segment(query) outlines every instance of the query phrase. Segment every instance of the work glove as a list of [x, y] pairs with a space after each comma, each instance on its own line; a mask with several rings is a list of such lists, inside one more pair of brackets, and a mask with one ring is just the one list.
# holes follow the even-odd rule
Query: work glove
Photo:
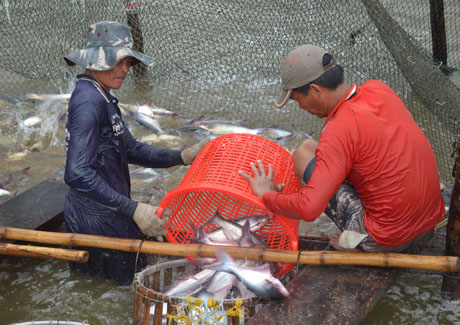
[[361, 242], [365, 238], [369, 235], [366, 234], [362, 234], [354, 231], [348, 230], [344, 230], [340, 236], [339, 239], [339, 246], [340, 246], [347, 249], [353, 249], [357, 247]]
[[199, 142], [185, 149], [181, 152], [181, 157], [185, 165], [191, 165], [199, 153], [206, 145], [210, 140], [209, 136]]
[[161, 219], [156, 215], [156, 211], [158, 207], [143, 203], [139, 202], [137, 207], [134, 213], [133, 219], [136, 223], [143, 234], [150, 237], [155, 237], [159, 241], [163, 241], [162, 235], [163, 236], [167, 235], [167, 230], [165, 229], [167, 221], [166, 219]]

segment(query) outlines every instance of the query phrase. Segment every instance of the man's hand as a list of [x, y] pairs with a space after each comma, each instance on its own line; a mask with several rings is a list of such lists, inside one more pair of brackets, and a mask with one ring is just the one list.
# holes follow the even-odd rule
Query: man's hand
[[139, 202], [134, 214], [133, 218], [136, 223], [143, 234], [150, 237], [155, 237], [158, 241], [163, 241], [162, 235], [163, 236], [167, 235], [167, 230], [165, 229], [167, 221], [166, 219], [160, 219], [156, 214], [157, 207], [147, 204]]
[[261, 199], [266, 192], [273, 191], [281, 192], [285, 185], [283, 184], [276, 185], [274, 181], [273, 174], [273, 169], [272, 165], [268, 165], [268, 173], [266, 173], [262, 162], [259, 159], [257, 162], [257, 167], [251, 161], [250, 166], [255, 177], [252, 177], [242, 171], [239, 171], [239, 174], [244, 178], [249, 181], [255, 195]]
[[209, 136], [199, 142], [185, 149], [181, 152], [181, 157], [185, 165], [191, 165], [196, 157], [205, 146], [210, 140]]

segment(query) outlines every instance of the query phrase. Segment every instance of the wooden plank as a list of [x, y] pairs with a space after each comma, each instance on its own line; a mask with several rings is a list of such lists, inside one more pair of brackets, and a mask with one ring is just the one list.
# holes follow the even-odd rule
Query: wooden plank
[[[398, 268], [365, 267], [357, 266], [317, 266], [309, 265], [303, 267], [288, 283], [286, 287], [290, 293], [290, 297], [277, 301], [271, 301], [263, 306], [247, 323], [251, 325], [260, 324], [359, 324], [375, 306], [393, 283], [402, 274], [402, 269]], [[299, 237], [299, 246], [301, 250], [323, 250], [328, 248], [328, 240], [324, 238], [317, 238]], [[417, 254], [433, 236], [428, 234], [412, 251]]]
[[48, 222], [57, 217], [63, 217], [64, 203], [66, 194], [68, 189], [67, 185], [61, 182], [53, 181], [43, 181], [35, 186], [8, 200], [0, 206], [0, 225], [4, 226], [28, 229], [36, 229]]
[[305, 266], [286, 286], [291, 296], [281, 301], [272, 301], [262, 307], [247, 323], [252, 325], [257, 324], [359, 324], [373, 308], [400, 273], [399, 269], [364, 267], [313, 266]]

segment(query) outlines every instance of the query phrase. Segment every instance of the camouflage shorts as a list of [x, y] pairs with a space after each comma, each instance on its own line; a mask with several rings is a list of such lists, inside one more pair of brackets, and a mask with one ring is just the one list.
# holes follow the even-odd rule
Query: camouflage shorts
[[[369, 234], [364, 224], [364, 220], [365, 210], [360, 199], [358, 194], [354, 188], [345, 181], [339, 188], [335, 195], [331, 199], [327, 207], [324, 212], [337, 226], [342, 231], [349, 230], [368, 235], [361, 242], [358, 247], [363, 251], [382, 252], [398, 252], [409, 251], [415, 248], [421, 240], [425, 241], [425, 238], [431, 236], [433, 231], [420, 235], [408, 243], [398, 246], [392, 246], [390, 247], [378, 245]], [[316, 160], [315, 157], [307, 167], [303, 176], [304, 182], [307, 183], [311, 176]]]

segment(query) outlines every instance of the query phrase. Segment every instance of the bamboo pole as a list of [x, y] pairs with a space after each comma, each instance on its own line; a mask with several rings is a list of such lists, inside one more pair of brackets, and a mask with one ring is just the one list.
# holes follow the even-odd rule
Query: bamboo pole
[[61, 233], [40, 231], [6, 227], [0, 226], [0, 238], [62, 245], [96, 247], [131, 252], [137, 252], [161, 255], [202, 257], [215, 257], [218, 250], [224, 248], [233, 258], [255, 260], [259, 261], [317, 265], [353, 265], [410, 268], [448, 272], [458, 272], [460, 268], [459, 258], [454, 256], [430, 256], [390, 253], [375, 253], [332, 251], [294, 251], [241, 247], [233, 246], [217, 246], [198, 244], [181, 244], [147, 241], [71, 233]]
[[5, 243], [0, 243], [0, 254], [17, 256], [37, 258], [48, 259], [58, 259], [82, 263], [87, 263], [90, 254], [86, 251], [68, 249], [64, 249], [47, 247], [24, 245], [20, 245]]

